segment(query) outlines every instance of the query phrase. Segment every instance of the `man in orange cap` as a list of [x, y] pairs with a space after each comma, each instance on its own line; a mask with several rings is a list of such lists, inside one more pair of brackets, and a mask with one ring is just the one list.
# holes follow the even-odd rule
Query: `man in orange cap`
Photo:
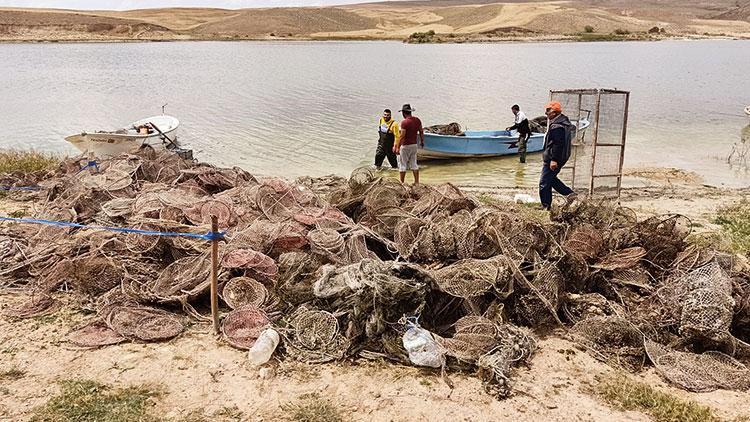
[[563, 114], [561, 104], [555, 101], [551, 101], [545, 105], [545, 114], [548, 119], [548, 128], [545, 138], [543, 152], [543, 166], [539, 186], [539, 192], [542, 209], [550, 210], [552, 200], [552, 188], [565, 197], [568, 203], [575, 199], [576, 194], [558, 178], [558, 174], [571, 155], [573, 137], [575, 132], [575, 128], [570, 121], [568, 117]]

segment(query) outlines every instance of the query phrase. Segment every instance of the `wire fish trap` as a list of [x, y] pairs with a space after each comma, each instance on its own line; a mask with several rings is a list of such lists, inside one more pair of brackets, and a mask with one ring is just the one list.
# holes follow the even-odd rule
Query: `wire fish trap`
[[644, 362], [644, 335], [640, 330], [624, 318], [617, 316], [596, 316], [580, 321], [573, 326], [569, 333], [574, 340], [588, 349], [595, 358], [606, 363], [624, 368], [631, 371], [636, 371], [642, 369]]
[[501, 298], [507, 298], [513, 291], [513, 272], [510, 264], [502, 255], [488, 260], [468, 259], [462, 260], [443, 268], [433, 271], [431, 275], [441, 290], [453, 296], [464, 298], [477, 297], [491, 290], [496, 291]]
[[165, 340], [173, 338], [179, 335], [185, 328], [179, 318], [175, 315], [160, 309], [145, 307], [124, 305], [120, 306], [115, 305], [109, 309], [104, 319], [108, 327], [120, 335], [124, 337], [148, 342]]
[[94, 348], [117, 344], [127, 340], [124, 336], [122, 336], [109, 327], [103, 319], [96, 319], [93, 321], [89, 322], [83, 326], [68, 333], [68, 341], [78, 346], [88, 348]]
[[344, 251], [345, 243], [344, 237], [337, 231], [332, 229], [314, 229], [309, 232], [307, 236], [310, 245], [311, 251], [320, 255], [331, 259], [335, 261], [340, 259], [343, 255]]
[[291, 341], [287, 342], [287, 349], [296, 359], [310, 363], [323, 363], [342, 358], [349, 347], [349, 343], [344, 336], [339, 333], [338, 321], [334, 315], [326, 311], [303, 308], [298, 309], [292, 317], [290, 324]]
[[268, 298], [269, 293], [265, 286], [252, 278], [246, 277], [236, 277], [229, 280], [223, 287], [221, 296], [230, 308], [237, 309], [248, 305], [261, 308]]
[[498, 333], [496, 337], [496, 348], [478, 358], [476, 363], [479, 368], [479, 376], [483, 383], [485, 390], [496, 397], [501, 398], [507, 397], [512, 393], [511, 378], [511, 373], [513, 366], [529, 361], [536, 349], [536, 340], [528, 330], [511, 324], [498, 325]]
[[646, 340], [645, 349], [649, 358], [655, 366], [657, 370], [664, 378], [686, 390], [697, 392], [708, 392], [720, 389], [746, 391], [750, 386], [750, 371], [745, 365], [733, 358], [720, 352], [710, 351], [698, 354], [670, 350], [653, 341]]
[[732, 345], [733, 349], [734, 340], [729, 331], [734, 315], [735, 302], [732, 296], [732, 289], [731, 280], [714, 260], [712, 263], [692, 271], [685, 276], [683, 282], [687, 284], [687, 290], [681, 301], [681, 312], [679, 334], [691, 341], [706, 341]]
[[451, 338], [447, 338], [435, 337], [439, 344], [446, 350], [446, 354], [460, 360], [473, 363], [481, 357], [492, 350], [497, 344], [497, 338], [499, 334], [499, 329], [496, 323], [484, 317], [471, 315], [460, 318], [454, 325], [455, 332]]
[[604, 244], [604, 240], [600, 231], [592, 225], [583, 225], [574, 228], [562, 245], [563, 250], [571, 254], [577, 255], [588, 261], [596, 257], [602, 252]]
[[[153, 251], [158, 247], [162, 240], [159, 236], [146, 236], [138, 233], [128, 232], [125, 236], [125, 245], [127, 250], [135, 254], [146, 254]], [[136, 223], [133, 228], [138, 230], [151, 231], [161, 231], [160, 228], [153, 224], [143, 223]]]
[[534, 277], [532, 281], [525, 286], [526, 293], [520, 296], [517, 303], [516, 311], [523, 321], [532, 326], [537, 326], [546, 324], [555, 321], [560, 322], [556, 312], [560, 309], [561, 300], [560, 302], [561, 295], [564, 290], [564, 280], [562, 275], [553, 262], [545, 262], [541, 266]]
[[133, 182], [131, 172], [123, 169], [114, 168], [98, 173], [83, 173], [81, 177], [80, 181], [86, 188], [106, 191], [118, 191], [129, 187]]
[[270, 325], [270, 321], [264, 312], [252, 305], [249, 305], [236, 309], [226, 315], [222, 322], [222, 332], [228, 343], [234, 347], [247, 350], [251, 348], [264, 329]]
[[215, 200], [206, 200], [183, 210], [188, 221], [196, 225], [210, 225], [212, 221], [211, 219], [212, 215], [217, 217], [219, 227], [226, 228], [231, 226], [237, 221], [231, 203]]
[[62, 304], [48, 295], [32, 295], [29, 299], [17, 306], [11, 308], [3, 309], [1, 314], [11, 317], [24, 319], [47, 315], [55, 312], [61, 308]]
[[637, 266], [640, 261], [648, 252], [642, 247], [632, 247], [621, 250], [612, 252], [608, 255], [599, 260], [596, 264], [591, 265], [591, 267], [610, 271], [612, 271], [623, 269], [628, 269]]
[[131, 215], [133, 206], [135, 199], [131, 198], [116, 198], [101, 204], [102, 211], [110, 218], [122, 217], [126, 217]]
[[206, 254], [199, 256], [189, 256], [176, 260], [164, 269], [149, 289], [150, 293], [161, 299], [172, 300], [179, 300], [186, 297], [191, 297], [196, 295], [208, 288], [209, 284], [209, 277], [211, 268], [210, 264], [210, 260]]
[[229, 252], [224, 255], [221, 260], [221, 266], [225, 268], [230, 268], [250, 270], [261, 277], [272, 278], [278, 274], [278, 268], [274, 260], [268, 256], [260, 252], [250, 249], [237, 249]]

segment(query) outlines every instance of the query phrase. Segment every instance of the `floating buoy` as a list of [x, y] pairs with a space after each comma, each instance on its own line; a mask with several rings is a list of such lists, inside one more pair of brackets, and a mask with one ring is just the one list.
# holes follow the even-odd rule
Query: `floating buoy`
[[744, 112], [748, 115], [750, 115], [750, 105], [748, 105], [748, 106], [744, 108]]

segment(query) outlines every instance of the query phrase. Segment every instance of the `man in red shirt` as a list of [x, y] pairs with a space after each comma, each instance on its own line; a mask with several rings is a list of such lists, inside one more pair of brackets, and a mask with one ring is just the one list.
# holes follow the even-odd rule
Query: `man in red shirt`
[[400, 132], [399, 137], [393, 148], [394, 153], [398, 154], [397, 158], [400, 175], [400, 181], [404, 183], [407, 170], [412, 170], [415, 184], [419, 184], [419, 172], [417, 162], [417, 150], [418, 152], [417, 138], [419, 135], [421, 147], [424, 147], [424, 133], [421, 121], [419, 118], [412, 116], [412, 112], [416, 110], [411, 108], [410, 104], [403, 104], [401, 111], [404, 118], [400, 124]]

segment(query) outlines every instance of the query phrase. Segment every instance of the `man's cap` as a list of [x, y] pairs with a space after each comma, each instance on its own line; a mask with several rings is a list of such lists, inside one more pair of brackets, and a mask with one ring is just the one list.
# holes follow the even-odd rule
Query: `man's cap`
[[405, 103], [399, 111], [404, 112], [404, 111], [411, 112], [415, 111], [415, 109], [411, 108], [411, 105], [407, 103], [406, 105]]
[[551, 109], [554, 111], [558, 112], [562, 112], [562, 108], [560, 103], [556, 101], [549, 101], [545, 106], [545, 112], [547, 109]]

